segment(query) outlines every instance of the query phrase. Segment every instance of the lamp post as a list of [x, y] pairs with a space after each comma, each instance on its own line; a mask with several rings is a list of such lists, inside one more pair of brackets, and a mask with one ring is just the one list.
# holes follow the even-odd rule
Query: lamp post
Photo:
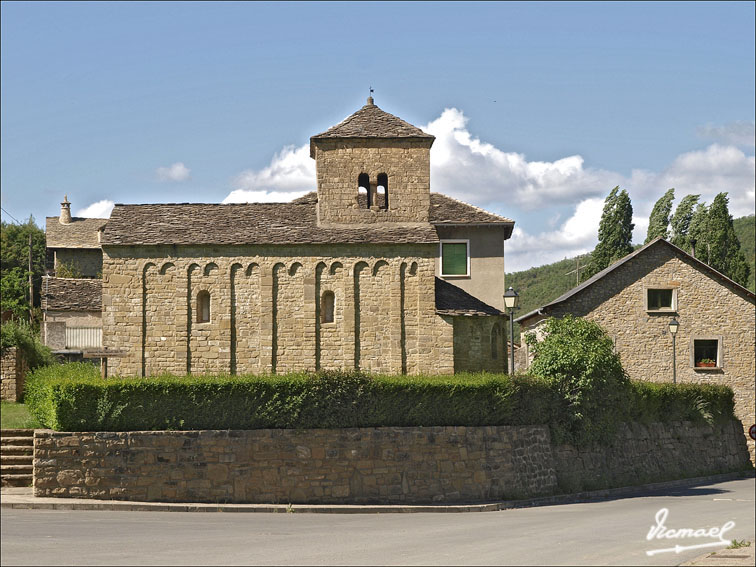
[[672, 358], [673, 364], [673, 383], [676, 383], [676, 352], [675, 343], [676, 335], [679, 327], [679, 323], [674, 317], [669, 323], [669, 330], [672, 337], [673, 347], [673, 354]]
[[504, 299], [505, 307], [509, 310], [510, 328], [511, 359], [510, 374], [514, 374], [515, 361], [514, 346], [514, 325], [513, 314], [514, 310], [518, 308], [519, 304], [519, 296], [515, 290], [510, 286], [505, 293], [503, 297]]

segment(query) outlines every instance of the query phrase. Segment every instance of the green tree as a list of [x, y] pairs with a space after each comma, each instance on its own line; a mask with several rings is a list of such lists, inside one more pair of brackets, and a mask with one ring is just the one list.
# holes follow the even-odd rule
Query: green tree
[[31, 215], [25, 224], [12, 224], [3, 221], [0, 228], [0, 278], [2, 282], [4, 310], [6, 304], [17, 306], [12, 309], [15, 313], [20, 304], [27, 313], [29, 308], [28, 289], [28, 280], [24, 281], [24, 285], [19, 287], [19, 277], [28, 278], [29, 250], [29, 236], [32, 236], [32, 270], [34, 293], [34, 304], [39, 306], [39, 293], [41, 286], [41, 279], [45, 272], [45, 232], [36, 225], [34, 219]]
[[[629, 380], [621, 364], [619, 355], [615, 350], [613, 341], [599, 325], [592, 321], [568, 315], [562, 318], [549, 318], [543, 324], [544, 339], [538, 343], [532, 333], [526, 335], [526, 340], [534, 353], [534, 360], [529, 370], [530, 374], [540, 377], [554, 385], [565, 406], [566, 431], [575, 441], [594, 442], [612, 438], [614, 418], [628, 398]], [[564, 432], [554, 432], [561, 436]]]
[[695, 248], [695, 256], [699, 259], [708, 263], [707, 229], [709, 213], [708, 208], [704, 203], [698, 203], [691, 219], [688, 232], [688, 239], [691, 249]]
[[644, 244], [648, 243], [658, 237], [668, 239], [668, 229], [670, 221], [670, 214], [674, 197], [674, 188], [670, 188], [655, 204], [649, 218], [649, 225], [646, 239]]
[[672, 233], [670, 242], [675, 245], [688, 252], [690, 251], [689, 231], [694, 212], [694, 209], [701, 195], [687, 195], [679, 203], [671, 220], [671, 225]]
[[587, 279], [633, 251], [632, 240], [632, 233], [634, 226], [632, 222], [633, 209], [628, 193], [624, 189], [620, 191], [617, 185], [606, 198], [598, 233], [598, 243], [591, 255], [590, 261], [583, 275], [583, 280]]
[[733, 217], [729, 214], [727, 193], [719, 193], [714, 199], [709, 209], [706, 236], [706, 242], [708, 250], [708, 258], [707, 262], [710, 266], [743, 286], [747, 286], [750, 269], [743, 253], [733, 225]]

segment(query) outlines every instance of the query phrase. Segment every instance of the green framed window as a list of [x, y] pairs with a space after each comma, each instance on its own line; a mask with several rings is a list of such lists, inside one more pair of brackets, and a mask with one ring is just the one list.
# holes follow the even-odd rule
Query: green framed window
[[441, 247], [441, 276], [469, 276], [469, 241], [465, 240], [455, 240], [453, 241], [442, 241], [440, 245]]

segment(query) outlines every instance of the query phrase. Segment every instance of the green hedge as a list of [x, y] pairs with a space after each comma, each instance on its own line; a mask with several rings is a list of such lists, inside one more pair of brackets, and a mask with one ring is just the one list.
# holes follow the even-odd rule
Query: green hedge
[[26, 403], [37, 420], [53, 429], [73, 431], [92, 430], [115, 431], [119, 430], [305, 428], [330, 428], [388, 426], [471, 425], [511, 425], [545, 423], [553, 410], [555, 401], [548, 386], [543, 381], [526, 377], [513, 380], [506, 376], [485, 374], [447, 377], [370, 376], [356, 372], [336, 372], [271, 376], [203, 376], [100, 379], [96, 368], [86, 364], [70, 364], [52, 368], [43, 368], [28, 377]]
[[[556, 442], [590, 442], [596, 440], [582, 435], [569, 413], [570, 409], [555, 387], [541, 378], [487, 374], [470, 374], [450, 376], [372, 376], [356, 372], [335, 372], [262, 376], [163, 376], [147, 378], [100, 378], [98, 369], [90, 364], [74, 363], [37, 369], [28, 377], [26, 402], [32, 414], [46, 427], [64, 431], [100, 430], [105, 431], [156, 430], [294, 428], [300, 429], [393, 426], [465, 425], [469, 426], [549, 424]], [[644, 422], [686, 420], [703, 423], [732, 418], [733, 394], [729, 388], [718, 386], [632, 383], [624, 408], [615, 414], [615, 420]]]

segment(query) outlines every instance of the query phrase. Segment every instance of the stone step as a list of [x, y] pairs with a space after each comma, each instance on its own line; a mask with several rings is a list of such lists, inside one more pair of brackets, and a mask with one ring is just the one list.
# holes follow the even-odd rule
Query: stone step
[[1, 486], [18, 487], [32, 486], [32, 474], [13, 474], [11, 475], [4, 475], [0, 476], [0, 482]]
[[29, 464], [22, 464], [8, 465], [2, 464], [4, 465], [0, 465], [0, 476], [14, 475], [21, 474], [32, 474], [33, 470], [33, 466]]
[[18, 455], [33, 456], [33, 446], [20, 446], [9, 445], [0, 447], [0, 452], [3, 456], [8, 455]]
[[0, 440], [0, 446], [33, 446], [34, 437], [2, 437]]
[[0, 429], [0, 438], [9, 437], [33, 437], [34, 433], [34, 429]]
[[12, 455], [2, 454], [0, 457], [0, 465], [14, 465], [16, 464], [21, 465], [31, 465], [33, 462], [33, 454], [22, 454]]

